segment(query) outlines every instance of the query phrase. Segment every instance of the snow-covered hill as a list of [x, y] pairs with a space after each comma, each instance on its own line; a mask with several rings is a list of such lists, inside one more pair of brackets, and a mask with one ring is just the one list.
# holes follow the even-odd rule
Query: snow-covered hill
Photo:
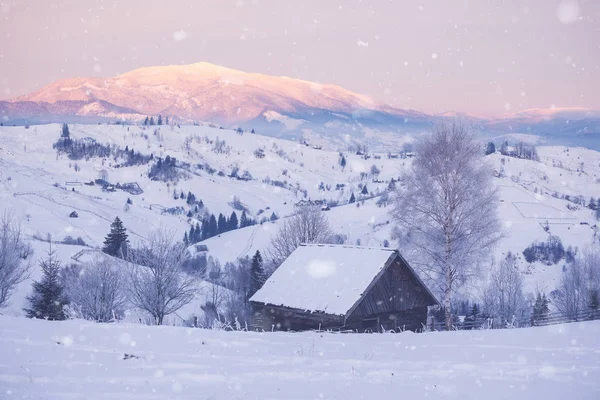
[[600, 373], [598, 365], [600, 322], [594, 321], [538, 328], [417, 334], [362, 334], [230, 332], [170, 327], [152, 327], [128, 324], [100, 324], [76, 320], [56, 322], [0, 316], [0, 397], [4, 399], [25, 398], [55, 400], [69, 398], [106, 399], [368, 399], [397, 399], [400, 392], [402, 397], [444, 399], [484, 398], [489, 400], [512, 398], [561, 400], [570, 396], [583, 400], [597, 399], [600, 395], [598, 384]]
[[[302, 200], [323, 200], [338, 205], [325, 212], [335, 232], [346, 237], [346, 243], [382, 247], [388, 240], [393, 246], [389, 208], [376, 205], [392, 178], [396, 179], [411, 163], [412, 158], [389, 158], [387, 153], [371, 153], [369, 158], [347, 151], [347, 146], [323, 138], [308, 145], [249, 133], [239, 134], [232, 130], [198, 126], [176, 126], [69, 125], [73, 139], [89, 138], [143, 154], [178, 159], [179, 180], [168, 183], [150, 180], [148, 173], [155, 160], [143, 165], [122, 166], [123, 160], [95, 158], [71, 160], [64, 154], [58, 155], [52, 146], [60, 136], [60, 125], [52, 124], [29, 127], [0, 127], [0, 198], [2, 211], [9, 210], [19, 219], [36, 252], [34, 259], [41, 257], [48, 244], [33, 238], [45, 238], [49, 233], [56, 241], [68, 236], [81, 237], [89, 247], [57, 244], [60, 259], [67, 264], [80, 251], [101, 246], [110, 224], [117, 215], [122, 219], [134, 243], [147, 236], [149, 231], [163, 226], [172, 228], [180, 238], [198, 219], [186, 216], [190, 208], [178, 195], [193, 192], [203, 203], [207, 212], [229, 216], [234, 210], [240, 217], [239, 204], [234, 204], [234, 197], [239, 199], [250, 217], [258, 220], [267, 219], [274, 213], [281, 219], [292, 213], [294, 204]], [[505, 236], [494, 255], [496, 259], [510, 251], [520, 255], [520, 266], [526, 277], [527, 289], [532, 291], [539, 286], [551, 290], [561, 272], [561, 265], [528, 264], [522, 257], [522, 251], [534, 241], [545, 241], [549, 234], [559, 236], [564, 245], [582, 248], [596, 240], [597, 222], [591, 210], [566, 199], [600, 197], [600, 153], [582, 148], [538, 147], [541, 162], [505, 157], [495, 153], [487, 158], [498, 173], [494, 181], [500, 191], [501, 199], [500, 215], [505, 227]], [[277, 220], [234, 230], [206, 240], [209, 254], [224, 263], [266, 248], [278, 225]], [[136, 183], [144, 193], [134, 195], [123, 190], [105, 191], [98, 185], [85, 185], [103, 175], [112, 184]], [[31, 279], [22, 284], [6, 313], [18, 315], [31, 283]], [[359, 185], [367, 185], [367, 200], [346, 204], [351, 194], [361, 198]], [[229, 177], [233, 169], [241, 177], [247, 170], [246, 181]], [[401, 149], [391, 145], [387, 149], [395, 157]], [[347, 166], [341, 168], [339, 150], [343, 151]], [[376, 177], [371, 174], [373, 164], [380, 172]], [[79, 218], [68, 217], [75, 210]], [[37, 269], [32, 278], [40, 276]]]

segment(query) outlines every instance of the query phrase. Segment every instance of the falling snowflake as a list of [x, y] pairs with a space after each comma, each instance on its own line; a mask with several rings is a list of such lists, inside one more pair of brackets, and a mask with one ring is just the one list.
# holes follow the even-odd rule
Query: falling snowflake
[[564, 1], [559, 4], [557, 11], [557, 17], [561, 23], [566, 24], [571, 24], [575, 22], [579, 19], [580, 9], [578, 3], [574, 1]]
[[187, 38], [187, 34], [185, 31], [181, 30], [180, 30], [173, 33], [172, 36], [175, 41], [182, 41], [186, 39]]

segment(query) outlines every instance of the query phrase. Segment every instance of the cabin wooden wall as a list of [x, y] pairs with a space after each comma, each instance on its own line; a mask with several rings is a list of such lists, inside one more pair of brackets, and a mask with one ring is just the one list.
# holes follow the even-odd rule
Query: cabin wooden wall
[[286, 331], [290, 330], [299, 331], [317, 329], [338, 329], [342, 327], [344, 323], [344, 317], [317, 312], [313, 313], [307, 311], [283, 307], [272, 306], [259, 303], [253, 303], [254, 325], [255, 329], [262, 329], [266, 331], [276, 330], [281, 331]]
[[345, 329], [349, 329], [361, 332], [381, 332], [382, 329], [389, 330], [400, 330], [421, 331], [427, 320], [427, 306], [402, 311], [368, 316], [353, 316], [346, 321]]

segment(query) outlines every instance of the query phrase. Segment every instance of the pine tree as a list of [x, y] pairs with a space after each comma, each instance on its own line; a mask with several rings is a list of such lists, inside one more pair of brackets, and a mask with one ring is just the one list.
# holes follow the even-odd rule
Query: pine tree
[[165, 125], [169, 125], [169, 118], [170, 117], [166, 116], [165, 121]]
[[249, 222], [245, 212], [245, 210], [243, 210], [240, 218], [240, 222], [239, 227], [242, 228], [249, 226]]
[[276, 221], [278, 218], [276, 214], [274, 213], [276, 212], [272, 212], [271, 216], [270, 217], [270, 221]]
[[144, 125], [146, 126], [149, 125], [149, 117], [147, 116], [144, 121]]
[[206, 218], [205, 217], [202, 221], [201, 233], [200, 236], [201, 240], [203, 240], [208, 239], [209, 231], [209, 220]]
[[219, 234], [224, 233], [228, 231], [228, 226], [226, 218], [221, 212], [218, 217], [218, 223], [217, 221], [218, 227], [218, 232]]
[[344, 169], [346, 165], [346, 160], [344, 156], [342, 154], [340, 161], [340, 165], [342, 169]]
[[356, 200], [355, 197], [354, 193], [352, 191], [351, 196], [349, 200], [349, 204], [354, 203], [355, 203]]
[[218, 233], [218, 226], [216, 218], [214, 214], [211, 214], [210, 216], [208, 228], [208, 237], [212, 237], [217, 235]]
[[129, 197], [127, 200], [127, 204], [131, 204], [130, 205], [134, 203], [132, 201]]
[[190, 228], [189, 235], [187, 236], [188, 238], [188, 242], [190, 245], [196, 243], [197, 241], [197, 233], [193, 224]]
[[110, 255], [122, 258], [126, 257], [129, 243], [128, 236], [126, 230], [118, 216], [117, 216], [114, 221], [111, 225], [111, 230], [109, 234], [105, 237], [103, 252], [104, 252]]
[[388, 185], [388, 190], [395, 190], [396, 186], [395, 182], [396, 182], [394, 178], [391, 178], [391, 179]]
[[61, 265], [59, 260], [55, 256], [55, 252], [50, 248], [47, 260], [40, 260], [40, 266], [43, 272], [42, 279], [33, 283], [33, 293], [25, 299], [29, 302], [29, 308], [24, 309], [28, 318], [36, 318], [52, 320], [63, 320], [67, 318], [64, 312], [64, 306], [68, 304], [68, 300], [64, 294], [60, 278]]
[[65, 123], [64, 122], [62, 126], [61, 137], [64, 138], [70, 138], [70, 133], [68, 125]]
[[153, 117], [150, 117], [149, 125], [155, 125], [155, 123]]
[[187, 231], [185, 233], [184, 231], [184, 236], [183, 241], [186, 246], [190, 245]]
[[252, 259], [251, 268], [251, 277], [249, 297], [250, 297], [260, 289], [263, 285], [266, 279], [266, 278], [263, 266], [263, 260], [259, 250], [257, 250]]
[[238, 228], [238, 221], [237, 214], [233, 211], [229, 219], [228, 224], [229, 230], [234, 230]]
[[362, 189], [361, 194], [365, 195], [369, 195], [368, 194], [367, 186], [365, 184]]
[[487, 155], [495, 153], [496, 150], [495, 145], [493, 142], [489, 142], [487, 145], [485, 153], [485, 155]]
[[157, 125], [162, 125], [162, 116], [159, 114], [158, 116]]
[[588, 204], [588, 208], [592, 209], [590, 210], [595, 210], [597, 206], [596, 199], [595, 201], [594, 197], [591, 197]]

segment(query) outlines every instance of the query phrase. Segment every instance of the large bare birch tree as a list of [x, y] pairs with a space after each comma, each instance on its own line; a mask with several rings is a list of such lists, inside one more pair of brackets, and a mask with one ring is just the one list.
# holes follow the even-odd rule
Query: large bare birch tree
[[474, 274], [480, 261], [489, 253], [501, 236], [497, 214], [498, 196], [492, 184], [492, 174], [484, 159], [482, 147], [468, 128], [459, 122], [439, 124], [431, 134], [421, 139], [416, 145], [416, 153], [411, 171], [403, 175], [396, 190], [392, 215], [396, 223], [394, 232], [401, 250], [406, 257], [443, 299], [446, 327], [451, 330], [451, 301], [454, 291]]

